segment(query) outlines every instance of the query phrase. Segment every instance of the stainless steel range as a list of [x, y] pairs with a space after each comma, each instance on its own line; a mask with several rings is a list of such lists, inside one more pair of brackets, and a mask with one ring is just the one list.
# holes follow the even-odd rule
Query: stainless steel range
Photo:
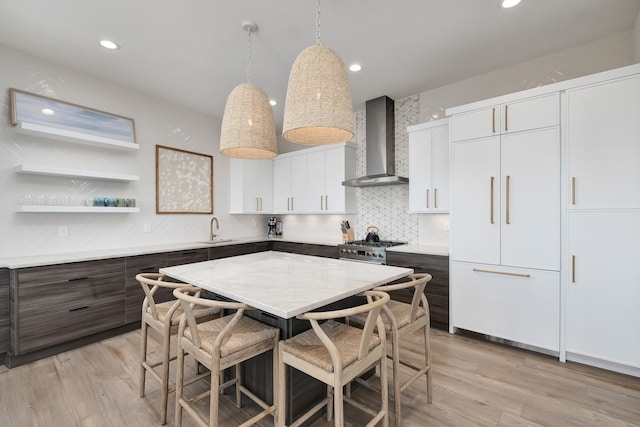
[[372, 242], [364, 240], [359, 240], [357, 241], [349, 241], [338, 245], [339, 254], [339, 258], [380, 264], [386, 264], [387, 259], [386, 248], [406, 244], [406, 242], [386, 241], [382, 241]]

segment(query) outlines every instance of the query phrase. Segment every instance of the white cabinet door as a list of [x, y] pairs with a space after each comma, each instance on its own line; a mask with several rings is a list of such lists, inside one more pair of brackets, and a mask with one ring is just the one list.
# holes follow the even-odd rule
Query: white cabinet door
[[346, 146], [330, 147], [324, 151], [325, 157], [324, 171], [325, 181], [325, 186], [324, 213], [346, 213], [355, 212], [355, 188], [342, 186], [342, 182], [355, 176], [355, 149]]
[[409, 212], [427, 212], [431, 207], [430, 201], [431, 197], [431, 173], [430, 169], [431, 159], [431, 138], [432, 134], [431, 129], [424, 129], [417, 131], [409, 132]]
[[452, 176], [454, 190], [452, 193], [454, 210], [451, 215], [453, 247], [452, 259], [457, 260], [490, 264], [500, 264], [500, 225], [501, 221], [500, 212], [500, 137], [495, 137], [454, 144], [452, 148], [452, 161], [455, 166]]
[[640, 129], [638, 125], [640, 114], [640, 88], [638, 76], [567, 91], [567, 134], [569, 186], [571, 194], [569, 198], [570, 208], [640, 208]]
[[560, 137], [558, 127], [501, 136], [501, 265], [552, 270], [560, 270]]
[[625, 211], [573, 211], [568, 214], [569, 239], [568, 244], [568, 263], [570, 270], [567, 288], [566, 351], [569, 352], [640, 368], [640, 211]]
[[501, 122], [500, 132], [504, 134], [560, 125], [560, 112], [559, 93], [553, 93], [548, 95], [520, 100], [501, 105]]
[[483, 108], [455, 115], [450, 118], [450, 122], [451, 130], [450, 134], [452, 142], [462, 141], [472, 139], [487, 137], [499, 134], [500, 126], [500, 115], [499, 106], [491, 106], [493, 107]]
[[408, 127], [409, 139], [409, 212], [422, 213], [447, 212], [449, 208], [449, 142], [448, 121], [444, 120]]
[[291, 184], [292, 168], [291, 157], [283, 157], [274, 159], [274, 179], [273, 183], [274, 187], [274, 213], [291, 213]]
[[553, 351], [559, 351], [559, 299], [560, 293], [559, 272], [513, 268], [500, 266], [453, 262], [451, 271], [452, 283], [452, 323], [454, 327], [464, 329]]
[[325, 211], [326, 189], [326, 170], [325, 150], [320, 151], [314, 151], [307, 154], [308, 175], [307, 180], [307, 195], [309, 202], [310, 211], [316, 213], [322, 213]]
[[433, 190], [433, 209], [436, 211], [445, 212], [449, 210], [449, 137], [448, 126], [439, 126], [432, 129], [431, 160], [431, 183]]
[[273, 160], [254, 160], [230, 159], [230, 213], [271, 213], [273, 209]]

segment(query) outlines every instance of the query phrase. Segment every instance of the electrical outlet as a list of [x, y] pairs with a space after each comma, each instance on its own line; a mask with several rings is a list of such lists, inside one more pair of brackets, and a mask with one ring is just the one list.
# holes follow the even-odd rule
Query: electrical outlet
[[443, 228], [445, 232], [446, 232], [450, 231], [449, 227], [449, 223], [448, 221], [444, 223], [444, 227]]
[[144, 224], [144, 232], [146, 233], [150, 233], [152, 230], [151, 224]]
[[58, 236], [61, 237], [68, 237], [69, 233], [69, 231], [68, 226], [64, 225], [58, 227]]

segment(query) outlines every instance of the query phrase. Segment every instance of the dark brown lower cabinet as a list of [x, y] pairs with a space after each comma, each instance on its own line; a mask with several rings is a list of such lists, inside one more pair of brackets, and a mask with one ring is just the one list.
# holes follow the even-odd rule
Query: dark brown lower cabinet
[[114, 258], [102, 260], [34, 267], [12, 270], [11, 285], [11, 354], [18, 355], [121, 326], [125, 324], [125, 258]]
[[272, 250], [276, 251], [294, 253], [298, 254], [334, 258], [338, 258], [339, 254], [336, 244], [332, 246], [302, 243], [276, 241], [272, 241]]
[[[429, 303], [430, 313], [431, 325], [440, 329], [448, 330], [449, 322], [449, 257], [445, 256], [411, 253], [405, 253], [389, 251], [387, 254], [387, 264], [394, 266], [413, 268], [416, 273], [428, 273], [432, 275], [432, 279], [427, 285], [425, 289], [425, 294]], [[411, 292], [409, 291], [391, 293], [393, 298], [405, 302], [411, 303]]]
[[[134, 277], [140, 273], [158, 273], [159, 269], [166, 266], [166, 254], [162, 253], [158, 254], [152, 254], [127, 257], [125, 261], [125, 323], [140, 322], [142, 313], [141, 309], [145, 294], [140, 284]], [[158, 303], [174, 298], [169, 289], [159, 289], [155, 299]]]
[[5, 353], [9, 351], [9, 339], [10, 335], [9, 330], [10, 330], [9, 313], [9, 269], [4, 268], [0, 270], [0, 354]]

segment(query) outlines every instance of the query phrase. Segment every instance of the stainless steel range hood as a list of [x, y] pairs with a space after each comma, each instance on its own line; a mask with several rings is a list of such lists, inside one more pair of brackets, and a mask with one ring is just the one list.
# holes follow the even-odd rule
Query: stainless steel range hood
[[343, 186], [362, 187], [407, 184], [408, 178], [397, 176], [395, 172], [395, 124], [394, 101], [386, 96], [383, 96], [366, 102], [366, 176], [344, 181]]

